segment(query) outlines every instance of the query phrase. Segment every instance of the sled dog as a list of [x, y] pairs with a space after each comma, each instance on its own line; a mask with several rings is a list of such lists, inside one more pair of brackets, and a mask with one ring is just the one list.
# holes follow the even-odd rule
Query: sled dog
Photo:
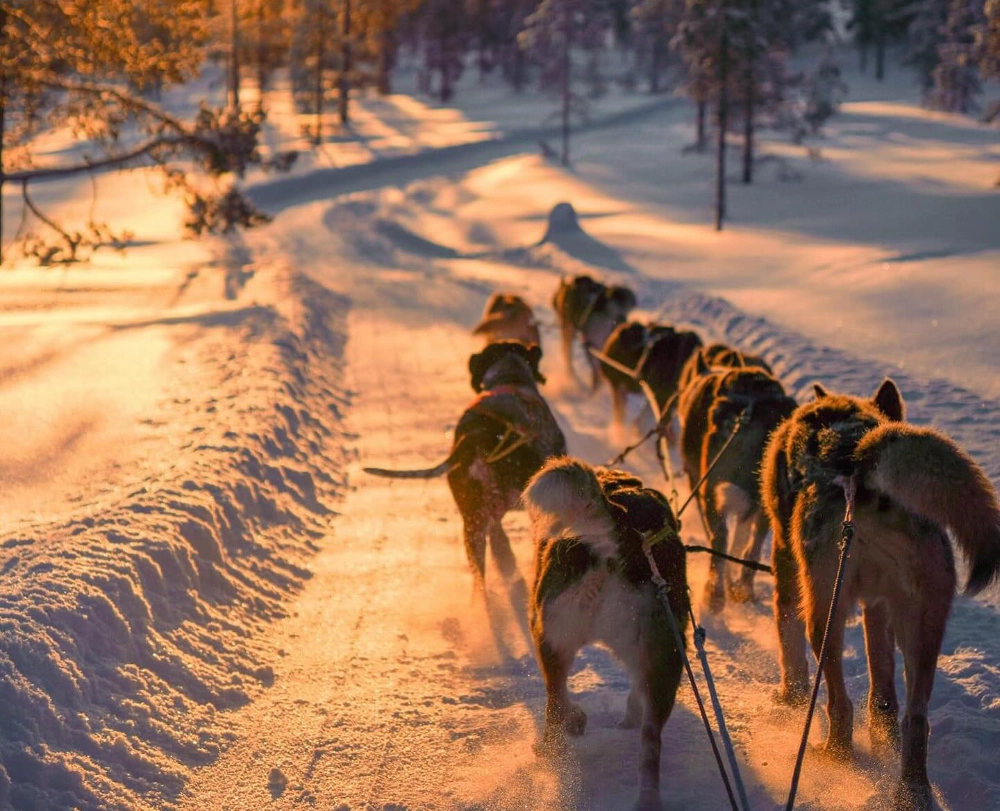
[[[775, 613], [780, 641], [781, 681], [778, 698], [787, 702], [801, 702], [809, 691], [804, 633], [818, 656], [836, 574], [845, 508], [845, 480], [856, 483], [855, 530], [838, 609], [832, 623], [824, 674], [828, 692], [829, 730], [825, 748], [835, 755], [851, 756], [853, 709], [845, 688], [842, 666], [845, 619], [861, 604], [870, 682], [868, 709], [872, 747], [883, 753], [901, 746], [901, 771], [893, 808], [926, 810], [932, 806], [927, 774], [928, 708], [938, 657], [957, 578], [949, 532], [968, 563], [967, 593], [977, 593], [995, 580], [1000, 570], [1000, 509], [994, 489], [982, 470], [949, 438], [936, 430], [904, 424], [904, 402], [895, 384], [887, 378], [869, 400], [830, 393], [816, 384], [816, 401], [799, 407], [770, 439], [762, 471], [762, 494], [774, 533]], [[894, 645], [902, 649], [907, 696], [901, 725], [894, 683]]]
[[524, 486], [550, 457], [565, 454], [566, 448], [564, 436], [536, 385], [545, 381], [537, 367], [542, 352], [537, 345], [526, 346], [513, 340], [491, 344], [469, 359], [472, 388], [478, 395], [463, 413], [455, 429], [452, 449], [445, 460], [435, 467], [421, 470], [392, 470], [365, 468], [367, 473], [392, 478], [432, 478], [445, 474], [463, 521], [465, 547], [477, 590], [484, 586], [487, 537], [502, 576], [513, 585], [519, 580], [515, 558], [501, 522], [504, 515], [518, 503]]
[[532, 309], [520, 296], [511, 293], [495, 292], [490, 297], [485, 305], [481, 321], [473, 328], [473, 334], [483, 336], [487, 344], [505, 340], [513, 340], [528, 345], [541, 345], [539, 330]]
[[577, 736], [584, 732], [587, 714], [570, 700], [566, 680], [576, 653], [585, 645], [596, 641], [606, 644], [625, 666], [633, 679], [622, 727], [641, 727], [639, 810], [660, 809], [659, 774], [662, 729], [672, 710], [683, 667], [682, 657], [667, 617], [667, 608], [658, 597], [642, 547], [644, 533], [659, 533], [663, 539], [652, 545], [652, 554], [667, 585], [669, 606], [683, 638], [685, 633], [688, 607], [684, 550], [677, 536], [679, 525], [664, 497], [627, 473], [592, 467], [571, 457], [550, 459], [529, 483], [523, 496], [531, 521], [536, 553], [536, 572], [529, 605], [530, 626], [547, 693], [542, 750], [563, 746], [566, 734]]
[[722, 343], [714, 343], [699, 350], [703, 358], [700, 362], [693, 353], [686, 361], [679, 377], [677, 389], [682, 392], [707, 370], [740, 368], [751, 366], [759, 367], [773, 375], [773, 370], [761, 357], [747, 353]]
[[[625, 320], [628, 314], [638, 303], [635, 294], [631, 289], [621, 286], [607, 286], [587, 275], [578, 275], [568, 280], [562, 278], [553, 299], [553, 308], [560, 326], [564, 359], [569, 372], [573, 375], [572, 350], [574, 339], [579, 336], [585, 350], [590, 347], [602, 348], [613, 329]], [[591, 388], [595, 391], [600, 382], [598, 361], [587, 352], [587, 359], [592, 375]]]
[[[776, 427], [794, 411], [797, 404], [784, 390], [780, 382], [760, 366], [710, 369], [699, 352], [695, 369], [699, 375], [680, 395], [678, 413], [681, 425], [680, 448], [692, 493], [707, 471], [707, 479], [697, 488], [696, 497], [712, 548], [720, 552], [727, 552], [727, 517], [736, 518], [732, 554], [757, 562], [770, 526], [760, 498], [759, 471], [767, 440]], [[755, 570], [744, 568], [737, 580], [727, 580], [725, 559], [712, 556], [704, 596], [710, 610], [720, 611], [727, 597], [738, 602], [752, 601]]]
[[603, 346], [602, 353], [619, 364], [634, 370], [635, 378], [605, 363], [601, 363], [601, 369], [611, 388], [613, 411], [613, 425], [623, 425], [627, 397], [630, 393], [641, 393], [639, 378], [647, 383], [657, 402], [657, 410], [661, 412], [666, 402], [677, 392], [680, 373], [688, 359], [700, 349], [703, 340], [694, 332], [676, 329], [672, 326], [660, 324], [643, 324], [633, 320], [616, 327]]

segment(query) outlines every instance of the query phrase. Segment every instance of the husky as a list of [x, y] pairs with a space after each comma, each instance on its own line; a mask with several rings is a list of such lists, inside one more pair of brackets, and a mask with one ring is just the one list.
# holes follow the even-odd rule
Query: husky
[[428, 479], [447, 474], [448, 483], [463, 520], [465, 548], [477, 591], [483, 591], [485, 579], [485, 557], [487, 538], [502, 576], [513, 586], [517, 586], [520, 577], [509, 539], [502, 526], [503, 516], [517, 505], [525, 485], [550, 457], [566, 454], [565, 437], [536, 385], [545, 381], [538, 368], [541, 352], [537, 344], [528, 347], [513, 340], [491, 344], [469, 359], [472, 388], [479, 395], [464, 411], [455, 429], [452, 449], [445, 460], [433, 468], [417, 470], [391, 470], [365, 467], [365, 472], [383, 477]]
[[[939, 653], [956, 583], [956, 572], [949, 532], [968, 563], [967, 593], [975, 594], [995, 581], [1000, 571], [1000, 506], [988, 477], [953, 440], [936, 430], [906, 425], [903, 398], [893, 381], [886, 379], [869, 399], [829, 393], [816, 384], [816, 401], [803, 405], [774, 433], [766, 451], [762, 472], [762, 495], [774, 534], [775, 614], [780, 643], [781, 681], [777, 699], [791, 703], [804, 701], [809, 689], [804, 634], [818, 657], [837, 569], [847, 481], [856, 487], [854, 510], [855, 535], [846, 566], [840, 603], [831, 624], [824, 675], [827, 684], [829, 726], [826, 750], [845, 759], [852, 754], [853, 707], [846, 691], [842, 668], [845, 619], [861, 604], [870, 682], [868, 717], [873, 749], [882, 755], [901, 747], [901, 771], [893, 808], [924, 811], [932, 806], [927, 772], [928, 708]], [[894, 683], [894, 646], [901, 648], [905, 670], [906, 698], [901, 726]]]
[[[720, 552], [727, 552], [727, 516], [736, 518], [732, 553], [753, 561], [758, 561], [769, 527], [760, 496], [759, 471], [768, 437], [795, 409], [797, 404], [771, 374], [758, 366], [710, 369], [699, 352], [694, 368], [699, 376], [681, 392], [678, 413], [681, 425], [680, 450], [691, 488], [695, 495], [712, 548]], [[738, 580], [727, 580], [725, 560], [713, 555], [704, 596], [710, 610], [716, 613], [723, 608], [726, 596], [737, 602], [753, 601], [754, 568], [744, 568]], [[718, 456], [717, 465], [708, 470]], [[706, 481], [698, 485], [707, 472]]]
[[541, 345], [539, 329], [531, 308], [520, 296], [511, 293], [495, 292], [490, 297], [485, 306], [481, 320], [473, 329], [473, 334], [484, 337], [487, 345], [504, 340], [513, 340], [528, 345]]
[[602, 372], [609, 383], [612, 395], [613, 425], [623, 426], [628, 394], [641, 393], [640, 379], [648, 385], [656, 401], [657, 412], [661, 412], [677, 391], [681, 371], [691, 356], [697, 353], [704, 343], [695, 332], [676, 329], [669, 325], [629, 321], [616, 328], [604, 344], [601, 354], [634, 371], [632, 377], [608, 364], [601, 363]]
[[577, 652], [586, 644], [597, 642], [607, 645], [629, 671], [632, 683], [622, 727], [641, 727], [639, 811], [660, 810], [659, 775], [662, 729], [672, 710], [684, 663], [664, 605], [658, 597], [642, 547], [644, 537], [656, 532], [663, 539], [651, 546], [652, 555], [667, 586], [669, 609], [684, 640], [689, 605], [686, 584], [685, 553], [678, 537], [679, 524], [664, 497], [627, 473], [589, 466], [580, 460], [565, 457], [551, 459], [530, 481], [523, 496], [531, 521], [536, 554], [535, 578], [529, 603], [530, 627], [547, 692], [542, 751], [557, 750], [565, 744], [565, 735], [580, 736], [585, 730], [587, 714], [570, 700], [566, 680]]
[[677, 387], [682, 392], [706, 371], [719, 368], [726, 369], [732, 369], [753, 366], [758, 367], [773, 375], [773, 370], [762, 357], [744, 352], [728, 345], [720, 343], [714, 343], [700, 349], [701, 361], [693, 353], [686, 361], [679, 377]]
[[[587, 275], [579, 275], [568, 280], [562, 278], [553, 299], [552, 306], [559, 321], [564, 359], [568, 371], [573, 375], [572, 358], [573, 343], [578, 335], [585, 349], [603, 347], [608, 337], [615, 328], [627, 318], [628, 314], [638, 304], [635, 294], [631, 289], [621, 286], [607, 286]], [[591, 388], [596, 391], [600, 382], [600, 363], [587, 351], [586, 356], [592, 375]]]

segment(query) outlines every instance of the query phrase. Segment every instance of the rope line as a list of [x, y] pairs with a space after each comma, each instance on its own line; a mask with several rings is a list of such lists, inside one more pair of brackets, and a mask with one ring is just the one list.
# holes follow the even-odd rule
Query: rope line
[[856, 477], [838, 477], [838, 482], [844, 489], [846, 506], [837, 572], [818, 659], [817, 669], [792, 779], [785, 811], [793, 811], [802, 765], [808, 742], [809, 731], [814, 713], [826, 659], [828, 655], [828, 640], [838, 604], [844, 578], [846, 561], [848, 557], [855, 530], [854, 517], [854, 505], [856, 493]]
[[[669, 603], [669, 588], [659, 571], [651, 550], [652, 545], [675, 533], [672, 529], [666, 527], [654, 535], [644, 538], [642, 548], [650, 567], [651, 579], [656, 589], [657, 597], [665, 607], [668, 621], [695, 697], [728, 798], [732, 811], [740, 811], [703, 701], [686, 649], [686, 644]], [[688, 609], [690, 614], [690, 603]]]

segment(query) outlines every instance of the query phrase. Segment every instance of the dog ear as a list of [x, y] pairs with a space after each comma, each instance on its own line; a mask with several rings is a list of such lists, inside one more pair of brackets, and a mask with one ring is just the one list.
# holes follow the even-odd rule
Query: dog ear
[[613, 286], [608, 289], [607, 293], [608, 299], [627, 311], [635, 308], [637, 304], [637, 299], [635, 293], [629, 288], [622, 286]]
[[539, 368], [540, 361], [542, 357], [542, 350], [539, 344], [532, 344], [527, 347], [527, 354], [534, 378], [540, 384], [546, 383], [546, 378], [540, 373]]
[[487, 354], [491, 352], [492, 347], [488, 347], [481, 352], [472, 355], [469, 360], [469, 369], [471, 377], [471, 385], [474, 392], [479, 393], [482, 391], [482, 378], [489, 366]]
[[813, 383], [813, 390], [815, 395], [815, 399], [819, 400], [829, 396], [828, 391], [819, 383]]
[[706, 375], [710, 370], [710, 368], [703, 351], [699, 349], [696, 356], [696, 371], [698, 375]]
[[902, 395], [892, 379], [886, 377], [872, 398], [873, 404], [886, 416], [891, 420], [900, 422], [905, 420], [905, 407]]

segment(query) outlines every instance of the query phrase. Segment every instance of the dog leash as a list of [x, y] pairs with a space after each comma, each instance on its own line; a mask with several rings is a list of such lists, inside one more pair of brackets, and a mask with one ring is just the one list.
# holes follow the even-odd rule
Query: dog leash
[[856, 474], [849, 477], [838, 477], [835, 481], [843, 487], [846, 504], [841, 541], [839, 545], [840, 552], [836, 577], [818, 659], [817, 669], [811, 695], [804, 728], [796, 761], [785, 811], [792, 811], [800, 777], [802, 765], [808, 742], [808, 738], [828, 651], [828, 638], [839, 600], [845, 573], [845, 566], [855, 532], [854, 511], [857, 484]]
[[716, 721], [740, 800], [738, 804], [717, 743], [686, 649], [685, 641], [669, 602], [669, 587], [659, 570], [652, 553], [653, 546], [667, 539], [679, 540], [677, 532], [672, 526], [666, 525], [657, 532], [643, 534], [642, 549], [650, 568], [651, 579], [656, 589], [656, 595], [666, 609], [667, 618], [694, 694], [732, 810], [737, 811], [750, 811], [749, 805], [735, 753], [711, 674], [704, 645], [706, 637], [705, 629], [698, 624], [688, 601], [688, 613], [692, 621], [693, 637], [705, 678]]
[[740, 412], [733, 430], [726, 442], [716, 455], [712, 462], [697, 483], [692, 489], [688, 497], [679, 509], [676, 514], [678, 518], [696, 495], [714, 468], [718, 463], [737, 435], [742, 427], [749, 422], [752, 416], [754, 402], [751, 400], [746, 407]]

